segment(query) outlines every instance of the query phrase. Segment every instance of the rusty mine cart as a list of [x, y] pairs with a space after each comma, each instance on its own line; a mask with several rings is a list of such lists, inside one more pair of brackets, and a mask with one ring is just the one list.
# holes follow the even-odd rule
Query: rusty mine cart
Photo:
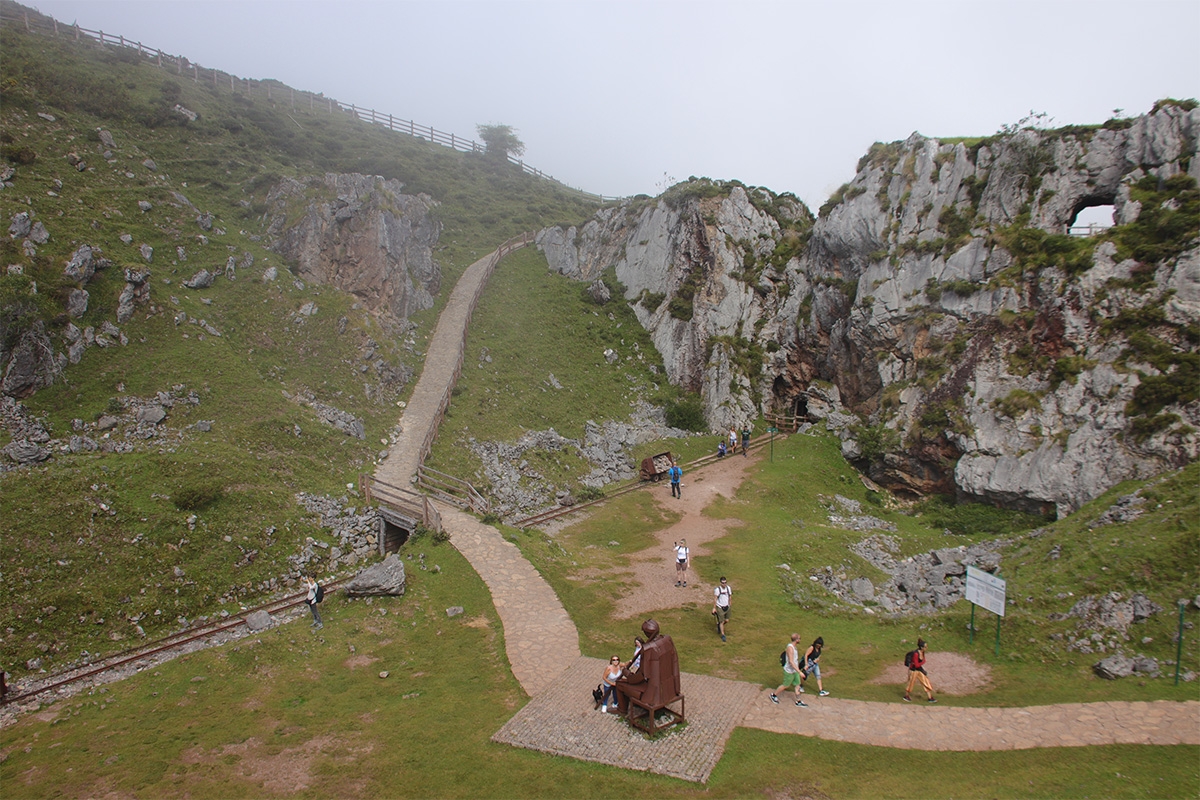
[[640, 470], [640, 479], [658, 482], [666, 475], [672, 464], [672, 456], [669, 451], [648, 457], [642, 460]]

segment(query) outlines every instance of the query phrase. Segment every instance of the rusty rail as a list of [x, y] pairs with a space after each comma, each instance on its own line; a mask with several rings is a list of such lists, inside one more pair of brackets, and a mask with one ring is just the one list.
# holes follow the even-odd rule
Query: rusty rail
[[[292, 608], [305, 602], [308, 592], [302, 592], [260, 605], [224, 619], [170, 634], [142, 647], [132, 648], [104, 657], [97, 663], [72, 667], [46, 678], [47, 683], [13, 696], [11, 691], [0, 700], [0, 705], [14, 704], [81, 681], [86, 679], [153, 656], [236, 628], [245, 624], [248, 616], [259, 611], [266, 611], [272, 615]], [[348, 579], [339, 579], [322, 585], [328, 595]]]

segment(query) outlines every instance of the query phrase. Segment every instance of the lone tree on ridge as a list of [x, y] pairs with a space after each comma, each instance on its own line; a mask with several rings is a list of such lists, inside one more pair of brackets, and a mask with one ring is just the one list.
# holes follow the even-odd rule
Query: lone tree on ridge
[[520, 156], [525, 152], [525, 145], [518, 137], [511, 126], [499, 124], [478, 124], [477, 129], [478, 134], [487, 146], [486, 152], [487, 156], [506, 163], [509, 154]]

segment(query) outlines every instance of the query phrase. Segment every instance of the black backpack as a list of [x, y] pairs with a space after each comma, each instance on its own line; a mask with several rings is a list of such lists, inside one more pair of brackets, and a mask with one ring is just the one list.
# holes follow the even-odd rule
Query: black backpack
[[787, 666], [787, 653], [786, 649], [780, 653], [780, 666]]
[[914, 656], [916, 652], [915, 650], [907, 652], [904, 658], [904, 666], [911, 669], [913, 665]]
[[315, 594], [315, 603], [321, 603], [323, 600], [324, 594], [324, 590], [323, 585], [317, 584]]

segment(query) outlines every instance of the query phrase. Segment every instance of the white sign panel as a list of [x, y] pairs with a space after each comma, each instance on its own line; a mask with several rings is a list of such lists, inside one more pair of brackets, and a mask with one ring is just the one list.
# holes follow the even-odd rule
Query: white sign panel
[[971, 566], [967, 566], [967, 577], [965, 591], [965, 596], [968, 601], [984, 608], [1002, 617], [1005, 615], [1006, 595], [1006, 581], [991, 574]]

